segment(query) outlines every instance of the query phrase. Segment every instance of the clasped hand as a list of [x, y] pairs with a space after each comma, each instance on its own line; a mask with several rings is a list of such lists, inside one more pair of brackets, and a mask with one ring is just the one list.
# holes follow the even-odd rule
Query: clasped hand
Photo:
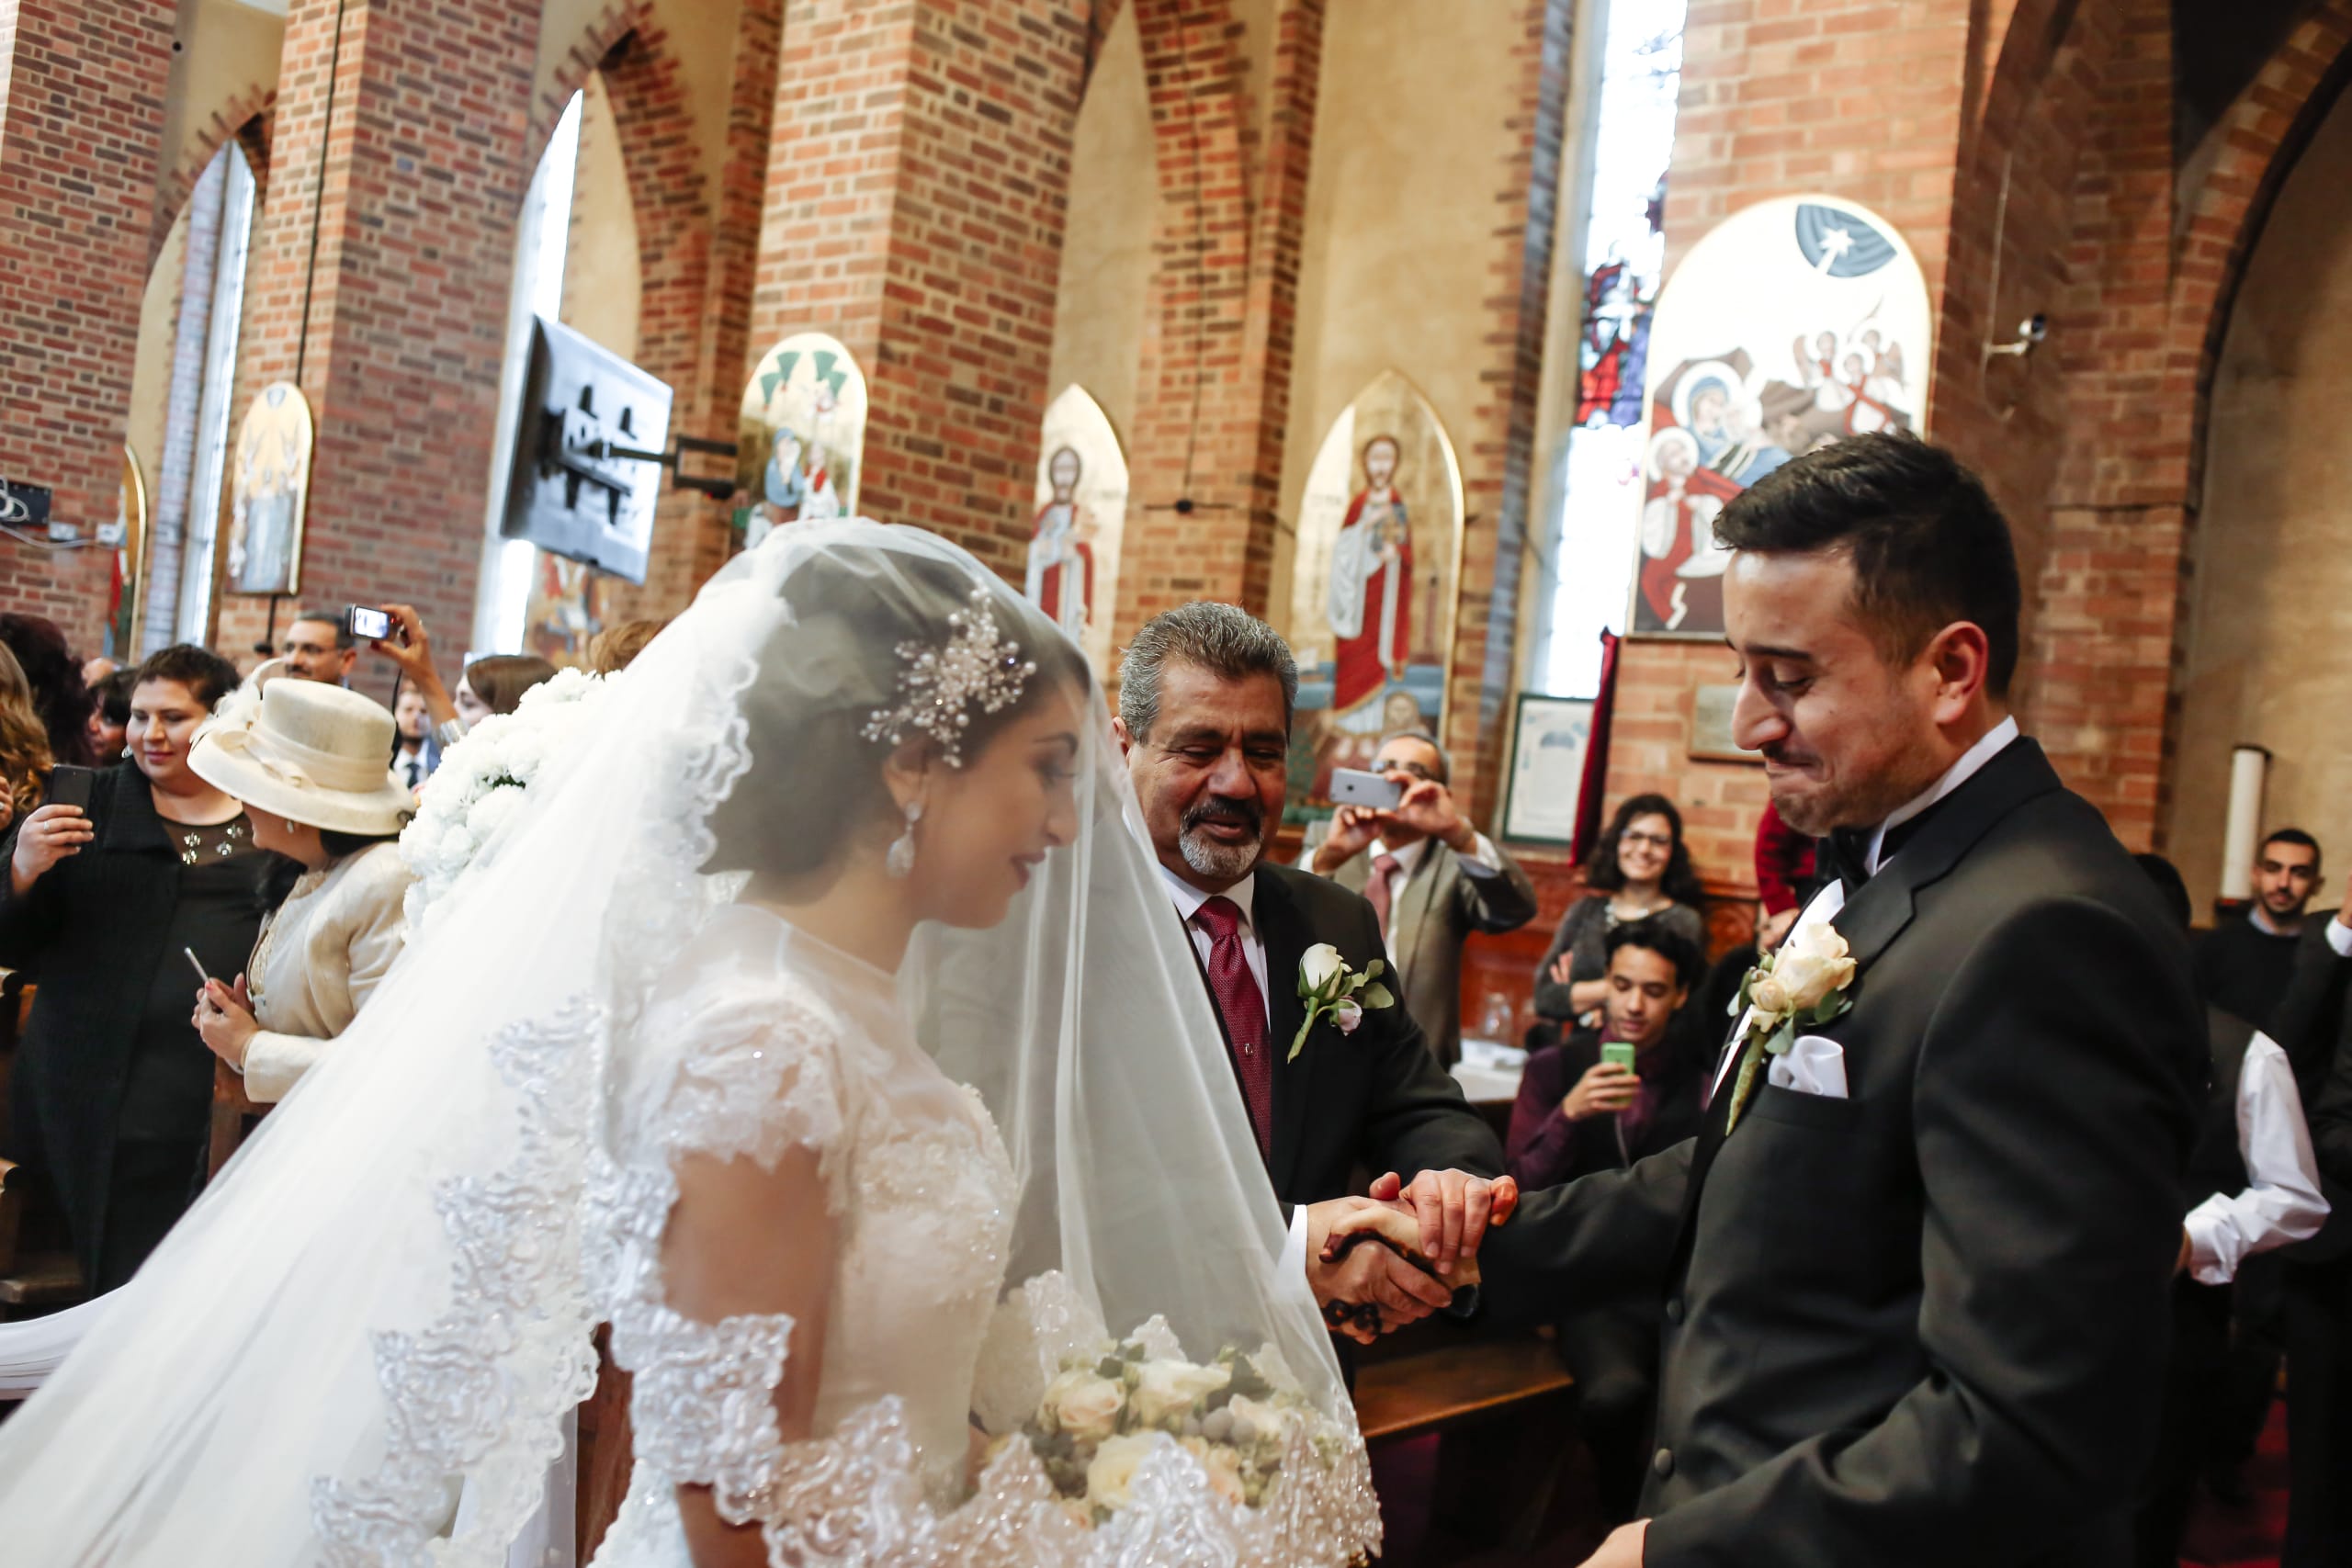
[[[1505, 1222], [1517, 1205], [1518, 1190], [1512, 1178], [1485, 1179], [1459, 1170], [1423, 1171], [1408, 1186], [1393, 1171], [1374, 1180], [1369, 1194], [1310, 1205], [1307, 1212], [1307, 1273], [1317, 1304], [1378, 1308], [1377, 1327], [1365, 1316], [1341, 1323], [1339, 1330], [1362, 1344], [1448, 1306], [1457, 1285], [1473, 1282], [1476, 1252], [1488, 1226]], [[1347, 1245], [1358, 1234], [1373, 1238], [1363, 1245]]]
[[258, 1031], [246, 976], [240, 974], [232, 988], [217, 979], [208, 980], [198, 994], [191, 1021], [206, 1045], [232, 1067], [242, 1071], [253, 1037]]
[[1396, 806], [1385, 809], [1344, 805], [1335, 813], [1329, 836], [1317, 852], [1315, 870], [1327, 875], [1359, 854], [1395, 826], [1466, 852], [1476, 844], [1476, 834], [1445, 784], [1400, 769], [1389, 769], [1384, 776], [1401, 786], [1402, 793]]

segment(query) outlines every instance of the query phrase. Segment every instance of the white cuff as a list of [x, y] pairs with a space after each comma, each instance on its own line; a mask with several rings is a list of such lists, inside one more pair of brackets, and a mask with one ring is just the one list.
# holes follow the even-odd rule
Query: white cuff
[[1311, 1308], [1315, 1305], [1306, 1272], [1308, 1204], [1300, 1203], [1294, 1206], [1287, 1239], [1277, 1263], [1277, 1289], [1283, 1291], [1295, 1290], [1305, 1297]]
[[2352, 930], [2344, 923], [2339, 914], [2329, 918], [2324, 931], [2329, 946], [2340, 957], [2352, 959]]
[[1483, 832], [1476, 833], [1472, 852], [1455, 852], [1460, 859], [1474, 863], [1481, 868], [1492, 872], [1498, 872], [1501, 869], [1500, 859], [1492, 843]]
[[2227, 1200], [2218, 1195], [2207, 1200], [2187, 1216], [2183, 1225], [2189, 1244], [2188, 1274], [2199, 1282], [2207, 1285], [2224, 1285], [2232, 1282], [2238, 1259], [2233, 1247], [2227, 1247], [2218, 1210], [2225, 1206]]

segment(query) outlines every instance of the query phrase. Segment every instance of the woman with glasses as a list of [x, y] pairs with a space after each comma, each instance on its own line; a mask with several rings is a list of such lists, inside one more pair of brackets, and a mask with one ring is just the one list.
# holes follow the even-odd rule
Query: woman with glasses
[[1606, 997], [1607, 936], [1619, 924], [1652, 918], [1704, 953], [1707, 944], [1701, 884], [1690, 863], [1679, 811], [1665, 795], [1645, 793], [1623, 801], [1597, 843], [1587, 873], [1588, 896], [1569, 907], [1535, 976], [1533, 1007], [1540, 1018], [1568, 1026], [1597, 1020]]

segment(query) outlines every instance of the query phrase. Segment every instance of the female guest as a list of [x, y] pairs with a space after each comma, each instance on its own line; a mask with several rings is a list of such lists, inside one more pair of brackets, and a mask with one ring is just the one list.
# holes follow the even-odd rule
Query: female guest
[[1664, 795], [1645, 793], [1624, 801], [1596, 844], [1586, 879], [1590, 894], [1568, 908], [1536, 974], [1532, 1002], [1538, 1016], [1562, 1024], [1594, 1023], [1606, 997], [1606, 938], [1611, 931], [1623, 922], [1654, 918], [1704, 954], [1705, 928], [1701, 908], [1703, 895], [1684, 843], [1680, 816]]
[[0, 830], [39, 807], [52, 758], [47, 734], [39, 715], [30, 685], [15, 657], [0, 643]]
[[82, 661], [74, 658], [64, 632], [53, 622], [38, 615], [0, 612], [0, 644], [12, 652], [29, 682], [35, 706], [48, 734], [51, 752], [58, 762], [87, 766], [114, 760], [91, 755], [85, 728], [95, 702], [84, 678]]
[[247, 968], [233, 987], [215, 977], [199, 991], [193, 1021], [206, 1045], [245, 1077], [248, 1096], [264, 1104], [277, 1101], [352, 1021], [401, 950], [403, 895], [411, 879], [395, 843], [413, 800], [408, 790], [388, 778], [380, 761], [391, 742], [393, 716], [378, 704], [356, 693], [313, 682], [271, 679], [240, 694], [198, 739], [188, 764], [199, 776], [245, 803], [258, 844], [286, 856], [304, 868], [283, 905], [268, 919]]
[[455, 694], [456, 710], [469, 728], [493, 714], [514, 713], [526, 691], [554, 677], [556, 668], [544, 659], [527, 655], [495, 655], [475, 660], [467, 668]]
[[54, 804], [31, 812], [5, 843], [9, 876], [0, 894], [0, 964], [25, 970], [39, 987], [13, 1077], [17, 1146], [23, 1158], [56, 1184], [85, 1279], [95, 1292], [126, 1281], [193, 1199], [202, 1172], [213, 1075], [212, 1059], [188, 1021], [189, 952], [209, 973], [234, 974], [272, 904], [271, 874], [285, 863], [259, 848], [241, 804], [187, 769], [188, 748], [214, 704], [237, 685], [235, 668], [207, 649], [181, 645], [153, 655], [137, 671], [129, 733], [132, 761], [99, 772], [88, 811]]

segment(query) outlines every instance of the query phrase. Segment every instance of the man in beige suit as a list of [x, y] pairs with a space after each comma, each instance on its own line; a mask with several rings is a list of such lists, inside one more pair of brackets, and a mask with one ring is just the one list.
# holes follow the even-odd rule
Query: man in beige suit
[[1470, 931], [1502, 932], [1523, 925], [1536, 915], [1537, 901], [1530, 881], [1519, 866], [1470, 824], [1449, 793], [1450, 763], [1444, 751], [1426, 731], [1407, 730], [1384, 739], [1372, 766], [1401, 784], [1405, 794], [1391, 811], [1342, 806], [1329, 825], [1329, 836], [1311, 848], [1310, 869], [1367, 897], [1378, 915], [1390, 959], [1402, 980], [1404, 1006], [1422, 1030], [1441, 1065], [1450, 1069], [1461, 1056], [1461, 949]]

